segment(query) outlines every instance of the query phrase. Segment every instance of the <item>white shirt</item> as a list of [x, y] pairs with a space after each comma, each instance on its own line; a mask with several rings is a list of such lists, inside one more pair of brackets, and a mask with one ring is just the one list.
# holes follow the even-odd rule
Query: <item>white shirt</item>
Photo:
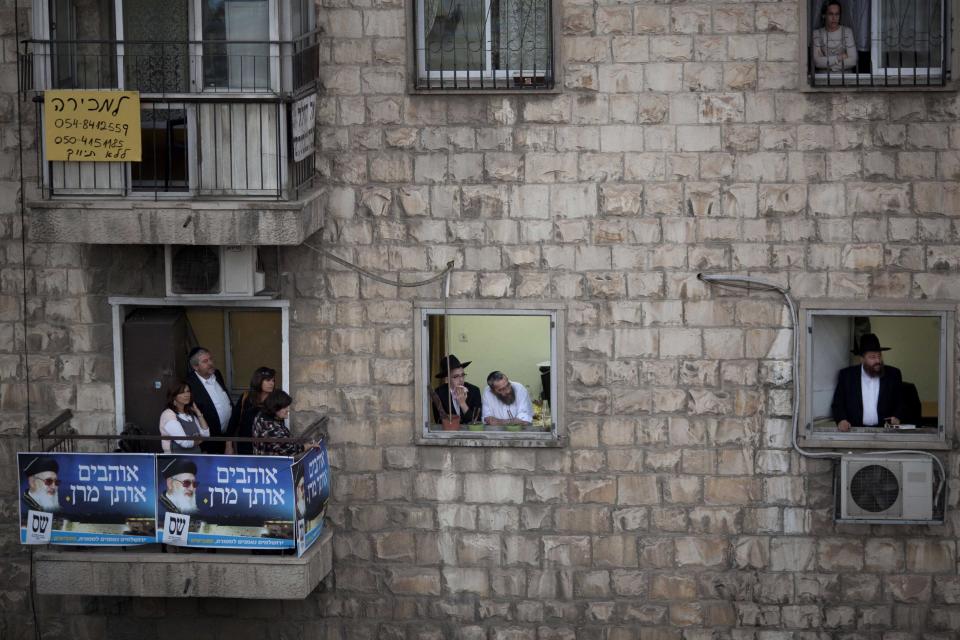
[[870, 377], [861, 366], [861, 388], [863, 408], [863, 426], [875, 426], [880, 422], [877, 412], [880, 382], [880, 377]]
[[216, 408], [222, 430], [225, 430], [229, 422], [232, 412], [232, 406], [229, 395], [225, 391], [218, 382], [215, 375], [205, 378], [194, 372], [203, 384], [215, 407]]
[[510, 405], [504, 404], [493, 392], [489, 385], [485, 386], [482, 395], [482, 416], [484, 420], [489, 417], [501, 419], [514, 419], [532, 423], [533, 410], [529, 394], [524, 386], [515, 382], [511, 382], [515, 395], [514, 403]]
[[[167, 409], [162, 412], [160, 419], [160, 426], [159, 430], [161, 435], [177, 437], [183, 437], [186, 435], [182, 425], [178, 419], [178, 417], [188, 422], [195, 422], [194, 417], [186, 413], [176, 414], [173, 410]], [[194, 442], [191, 438], [186, 440], [175, 440], [179, 446], [186, 448], [190, 448], [194, 446]], [[163, 439], [162, 444], [163, 452], [170, 453], [171, 449], [171, 441]], [[209, 429], [203, 428], [197, 420], [199, 435], [205, 437], [209, 437]]]

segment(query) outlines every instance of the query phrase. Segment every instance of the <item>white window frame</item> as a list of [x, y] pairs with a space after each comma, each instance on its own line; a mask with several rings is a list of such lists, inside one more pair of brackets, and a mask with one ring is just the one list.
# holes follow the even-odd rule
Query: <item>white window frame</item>
[[[871, 0], [871, 73], [824, 71], [813, 71], [814, 85], [810, 84], [810, 51], [812, 36], [810, 13], [810, 0], [804, 0], [800, 5], [801, 45], [801, 71], [800, 86], [803, 91], [838, 90], [859, 88], [870, 90], [888, 90], [901, 91], [905, 88], [925, 90], [955, 90], [957, 82], [944, 66], [919, 68], [905, 67], [883, 67], [878, 64], [883, 50], [876, 35], [880, 29], [880, 17], [882, 0]], [[953, 27], [948, 21], [948, 11], [952, 15], [957, 9], [950, 10], [950, 0], [939, 0], [941, 4], [941, 30], [944, 39], [941, 63], [951, 62], [949, 69], [956, 70], [960, 61], [960, 51], [951, 51], [951, 43], [958, 27], [955, 20]], [[887, 76], [896, 76], [906, 79], [912, 78], [930, 80], [929, 84], [914, 84], [908, 81], [890, 85], [874, 84], [872, 80]]]
[[[554, 55], [557, 30], [556, 8], [551, 0], [543, 0], [546, 6], [550, 6], [550, 19], [543, 22], [549, 38], [550, 59], [550, 68], [513, 70], [492, 70], [493, 59], [492, 42], [492, 20], [486, 20], [484, 31], [484, 70], [461, 70], [447, 69], [426, 71], [427, 44], [424, 29], [425, 0], [416, 0], [414, 21], [414, 43], [416, 55], [416, 74], [415, 85], [425, 80], [440, 82], [459, 80], [470, 81], [470, 87], [480, 90], [491, 90], [474, 83], [483, 80], [506, 82], [513, 78], [550, 74], [555, 87], [558, 76], [558, 56]], [[483, 0], [486, 12], [489, 13], [491, 0]], [[434, 87], [438, 88], [453, 88], [451, 87]], [[511, 88], [505, 85], [503, 89]]]
[[281, 372], [282, 388], [289, 392], [290, 378], [290, 317], [288, 300], [242, 299], [226, 299], [213, 296], [185, 299], [181, 297], [171, 298], [150, 298], [111, 296], [107, 302], [111, 306], [115, 413], [115, 427], [117, 435], [122, 433], [125, 423], [124, 379], [123, 370], [123, 323], [128, 307], [165, 307], [170, 306], [185, 307], [217, 307], [241, 310], [248, 309], [281, 309]]
[[[415, 439], [419, 445], [482, 446], [558, 447], [566, 445], [565, 404], [565, 306], [560, 304], [504, 301], [447, 301], [446, 306], [440, 301], [416, 301], [414, 305], [414, 329]], [[472, 431], [438, 431], [429, 429], [432, 419], [429, 395], [423, 391], [435, 381], [429, 379], [430, 369], [429, 363], [430, 351], [427, 315], [445, 315], [535, 316], [550, 317], [551, 379], [550, 399], [551, 427], [550, 432]], [[477, 386], [484, 390], [485, 380]]]
[[[911, 300], [897, 301], [842, 301], [807, 301], [800, 304], [798, 333], [800, 362], [797, 371], [800, 389], [798, 440], [801, 446], [811, 448], [890, 449], [943, 450], [952, 448], [954, 433], [954, 365], [956, 303]], [[915, 433], [910, 431], [890, 432], [878, 429], [876, 433], [815, 431], [811, 421], [819, 416], [813, 416], [813, 349], [814, 345], [813, 318], [819, 316], [884, 316], [937, 317], [940, 321], [938, 412], [939, 427], [936, 433]]]

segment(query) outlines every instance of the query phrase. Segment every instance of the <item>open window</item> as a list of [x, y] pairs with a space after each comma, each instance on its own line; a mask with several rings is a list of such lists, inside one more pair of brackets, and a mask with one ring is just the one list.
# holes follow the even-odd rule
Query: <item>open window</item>
[[945, 0], [807, 0], [806, 63], [809, 85], [813, 87], [901, 86], [941, 86], [949, 79], [950, 55], [950, 3]]
[[502, 89], [549, 89], [553, 87], [554, 77], [552, 40], [553, 16], [551, 0], [469, 0], [465, 2], [454, 0], [416, 0], [415, 11], [417, 89], [468, 90]]
[[563, 424], [563, 376], [556, 373], [562, 372], [563, 312], [559, 307], [504, 306], [502, 302], [495, 307], [470, 306], [455, 307], [424, 303], [416, 307], [416, 365], [418, 438], [421, 444], [463, 444], [474, 445], [516, 443], [528, 446], [549, 446], [559, 444]]
[[113, 356], [115, 380], [116, 429], [118, 434], [128, 422], [135, 424], [148, 433], [156, 433], [160, 414], [166, 403], [166, 390], [170, 382], [190, 374], [187, 355], [192, 346], [201, 345], [211, 351], [233, 401], [248, 387], [252, 373], [257, 367], [266, 366], [276, 370], [278, 388], [289, 389], [289, 317], [288, 302], [283, 300], [220, 300], [211, 295], [205, 299], [192, 300], [110, 297], [113, 319]]
[[[942, 449], [951, 447], [953, 428], [953, 362], [955, 305], [918, 302], [882, 304], [874, 301], [861, 304], [842, 304], [812, 303], [801, 306], [800, 361], [801, 388], [800, 443], [809, 447], [853, 448]], [[862, 359], [857, 355], [866, 334], [874, 334], [879, 340], [883, 364], [876, 407], [885, 407], [883, 413], [892, 413], [901, 424], [883, 426], [885, 416], [877, 416], [878, 426], [858, 426], [864, 417], [855, 418], [849, 432], [840, 432], [836, 418], [845, 410], [833, 408], [846, 402], [864, 406], [860, 382]], [[840, 382], [842, 370], [849, 369], [846, 380], [854, 382], [846, 387]]]

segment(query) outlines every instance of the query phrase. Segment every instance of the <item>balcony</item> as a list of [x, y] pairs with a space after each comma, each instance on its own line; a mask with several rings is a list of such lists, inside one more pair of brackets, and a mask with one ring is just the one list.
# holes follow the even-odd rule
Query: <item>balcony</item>
[[[332, 569], [332, 531], [326, 526], [299, 558], [295, 549], [264, 551], [224, 548], [212, 550], [200, 548], [155, 544], [137, 544], [130, 546], [84, 546], [38, 545], [34, 554], [36, 589], [39, 594], [138, 597], [204, 597], [260, 599], [303, 599], [315, 590]], [[41, 451], [48, 455], [103, 451], [143, 452], [158, 447], [160, 440], [172, 438], [158, 435], [128, 434], [113, 436], [78, 434], [70, 423], [72, 415], [68, 409], [38, 430]], [[261, 442], [294, 442], [302, 444], [321, 438], [327, 421], [322, 417], [291, 438], [263, 438]], [[107, 532], [118, 528], [95, 518], [82, 519], [67, 526], [74, 530]], [[64, 465], [57, 469], [64, 490], [79, 478]], [[207, 456], [216, 459], [241, 461], [246, 459], [220, 456]], [[80, 466], [93, 460], [80, 457]], [[106, 471], [108, 467], [94, 467]]]
[[30, 213], [27, 233], [30, 241], [122, 244], [297, 245], [322, 225], [323, 200], [314, 166], [313, 129], [294, 140], [294, 111], [306, 109], [312, 116], [318, 83], [318, 31], [289, 40], [228, 40], [143, 41], [121, 40], [28, 40], [21, 45], [20, 74], [23, 97], [34, 101], [36, 122], [43, 122], [46, 89], [140, 91], [141, 162], [67, 162], [46, 159], [41, 126], [36, 126], [36, 180], [26, 198]]

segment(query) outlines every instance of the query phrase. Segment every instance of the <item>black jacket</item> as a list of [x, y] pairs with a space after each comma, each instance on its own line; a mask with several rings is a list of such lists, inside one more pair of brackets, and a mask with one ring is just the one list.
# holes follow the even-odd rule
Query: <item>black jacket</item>
[[[192, 400], [200, 410], [209, 428], [210, 437], [223, 436], [226, 425], [221, 425], [217, 410], [204, 385], [195, 371], [191, 371], [187, 377], [187, 383], [191, 391]], [[202, 452], [209, 454], [223, 454], [225, 450], [225, 442], [202, 442], [200, 446]], [[223, 378], [219, 370], [214, 370], [214, 376], [218, 383], [222, 387], [229, 397]]]
[[[482, 398], [480, 389], [474, 385], [468, 383], [464, 383], [467, 390], [467, 403], [468, 409], [461, 417], [461, 424], [467, 424], [480, 421], [482, 412]], [[438, 395], [441, 403], [447, 413], [451, 415], [456, 415], [451, 411], [450, 404], [450, 396], [448, 384], [444, 383], [435, 390]], [[435, 406], [433, 408], [434, 422], [440, 423], [440, 416]]]
[[[253, 424], [260, 411], [261, 407], [254, 402], [251, 394], [248, 392], [243, 394], [234, 405], [229, 424], [225, 435], [233, 437], [253, 437]], [[240, 455], [253, 455], [253, 442], [235, 442], [235, 454]]]
[[[847, 420], [854, 426], [863, 426], [863, 408], [861, 384], [861, 365], [856, 365], [840, 370], [831, 408], [833, 417], [836, 422]], [[903, 421], [901, 406], [901, 394], [902, 376], [899, 369], [885, 365], [883, 375], [881, 376], [877, 406], [878, 426], [882, 426], [884, 419], [893, 416]]]

